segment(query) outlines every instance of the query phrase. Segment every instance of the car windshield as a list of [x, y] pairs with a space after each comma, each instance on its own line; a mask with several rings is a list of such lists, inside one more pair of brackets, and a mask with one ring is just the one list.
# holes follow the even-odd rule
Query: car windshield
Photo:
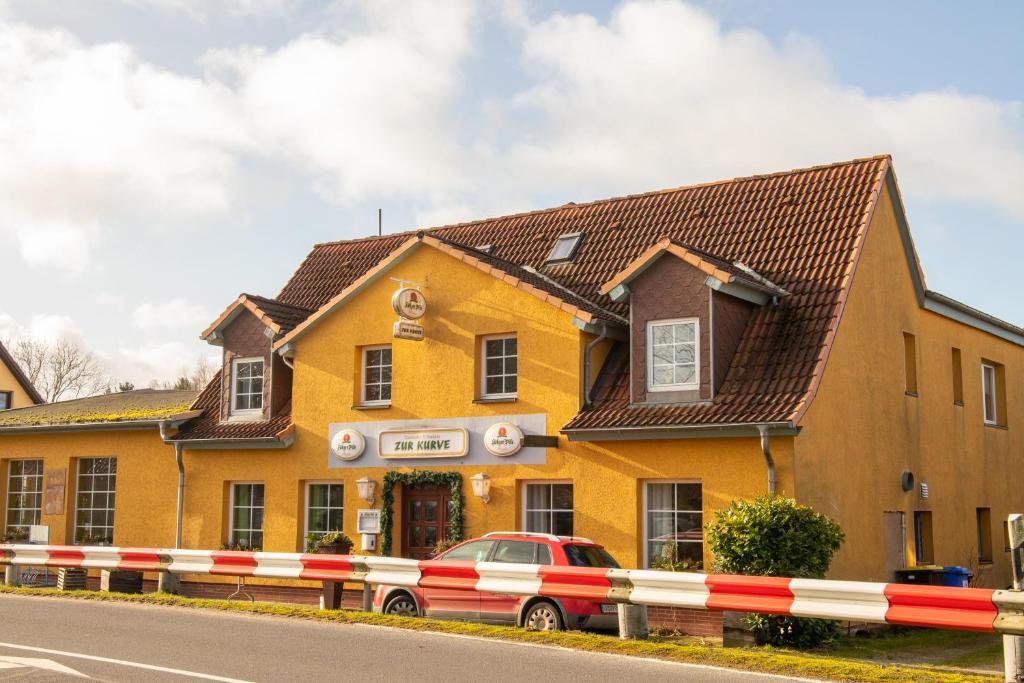
[[486, 560], [489, 552], [495, 541], [491, 540], [480, 540], [470, 542], [452, 549], [437, 559], [450, 560], [458, 560], [481, 561]]
[[565, 545], [564, 548], [569, 565], [573, 566], [607, 568], [617, 568], [620, 566], [610, 554], [602, 548], [594, 546], [574, 545]]

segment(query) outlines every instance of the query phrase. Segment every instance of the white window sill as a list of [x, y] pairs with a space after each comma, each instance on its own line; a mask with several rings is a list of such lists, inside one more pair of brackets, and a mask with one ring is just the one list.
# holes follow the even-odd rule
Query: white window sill
[[234, 413], [230, 415], [225, 422], [255, 422], [266, 421], [261, 410], [253, 413]]
[[391, 403], [389, 402], [387, 403], [362, 403], [353, 405], [352, 408], [354, 410], [374, 410], [387, 409], [391, 407]]
[[473, 403], [478, 404], [501, 403], [513, 403], [517, 401], [518, 397], [515, 393], [508, 395], [486, 395], [473, 400]]

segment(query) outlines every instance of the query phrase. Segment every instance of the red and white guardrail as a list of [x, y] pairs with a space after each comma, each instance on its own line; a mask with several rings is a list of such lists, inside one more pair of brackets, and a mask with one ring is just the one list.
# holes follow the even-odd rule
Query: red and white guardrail
[[374, 556], [101, 547], [22, 545], [0, 545], [0, 565], [64, 567], [345, 582], [466, 590], [658, 606], [749, 612], [1024, 635], [1024, 592], [1001, 590], [844, 581], [744, 576], [466, 561], [426, 561]]

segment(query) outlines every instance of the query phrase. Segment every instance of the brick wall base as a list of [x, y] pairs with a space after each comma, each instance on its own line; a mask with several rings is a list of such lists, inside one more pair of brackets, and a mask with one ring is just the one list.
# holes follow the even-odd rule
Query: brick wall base
[[648, 621], [650, 629], [663, 629], [684, 635], [711, 638], [723, 638], [723, 613], [719, 611], [704, 610], [673, 607], [648, 607]]

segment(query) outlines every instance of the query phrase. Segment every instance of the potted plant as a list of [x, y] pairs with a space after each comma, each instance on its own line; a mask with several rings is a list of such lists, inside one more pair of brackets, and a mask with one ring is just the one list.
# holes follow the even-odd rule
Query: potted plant
[[24, 529], [19, 529], [15, 528], [8, 531], [0, 538], [0, 542], [7, 543], [23, 543], [27, 541], [29, 536], [28, 531]]
[[353, 542], [343, 531], [335, 531], [322, 534], [310, 533], [307, 537], [307, 551], [322, 554], [334, 554], [345, 555], [349, 554], [353, 546]]

